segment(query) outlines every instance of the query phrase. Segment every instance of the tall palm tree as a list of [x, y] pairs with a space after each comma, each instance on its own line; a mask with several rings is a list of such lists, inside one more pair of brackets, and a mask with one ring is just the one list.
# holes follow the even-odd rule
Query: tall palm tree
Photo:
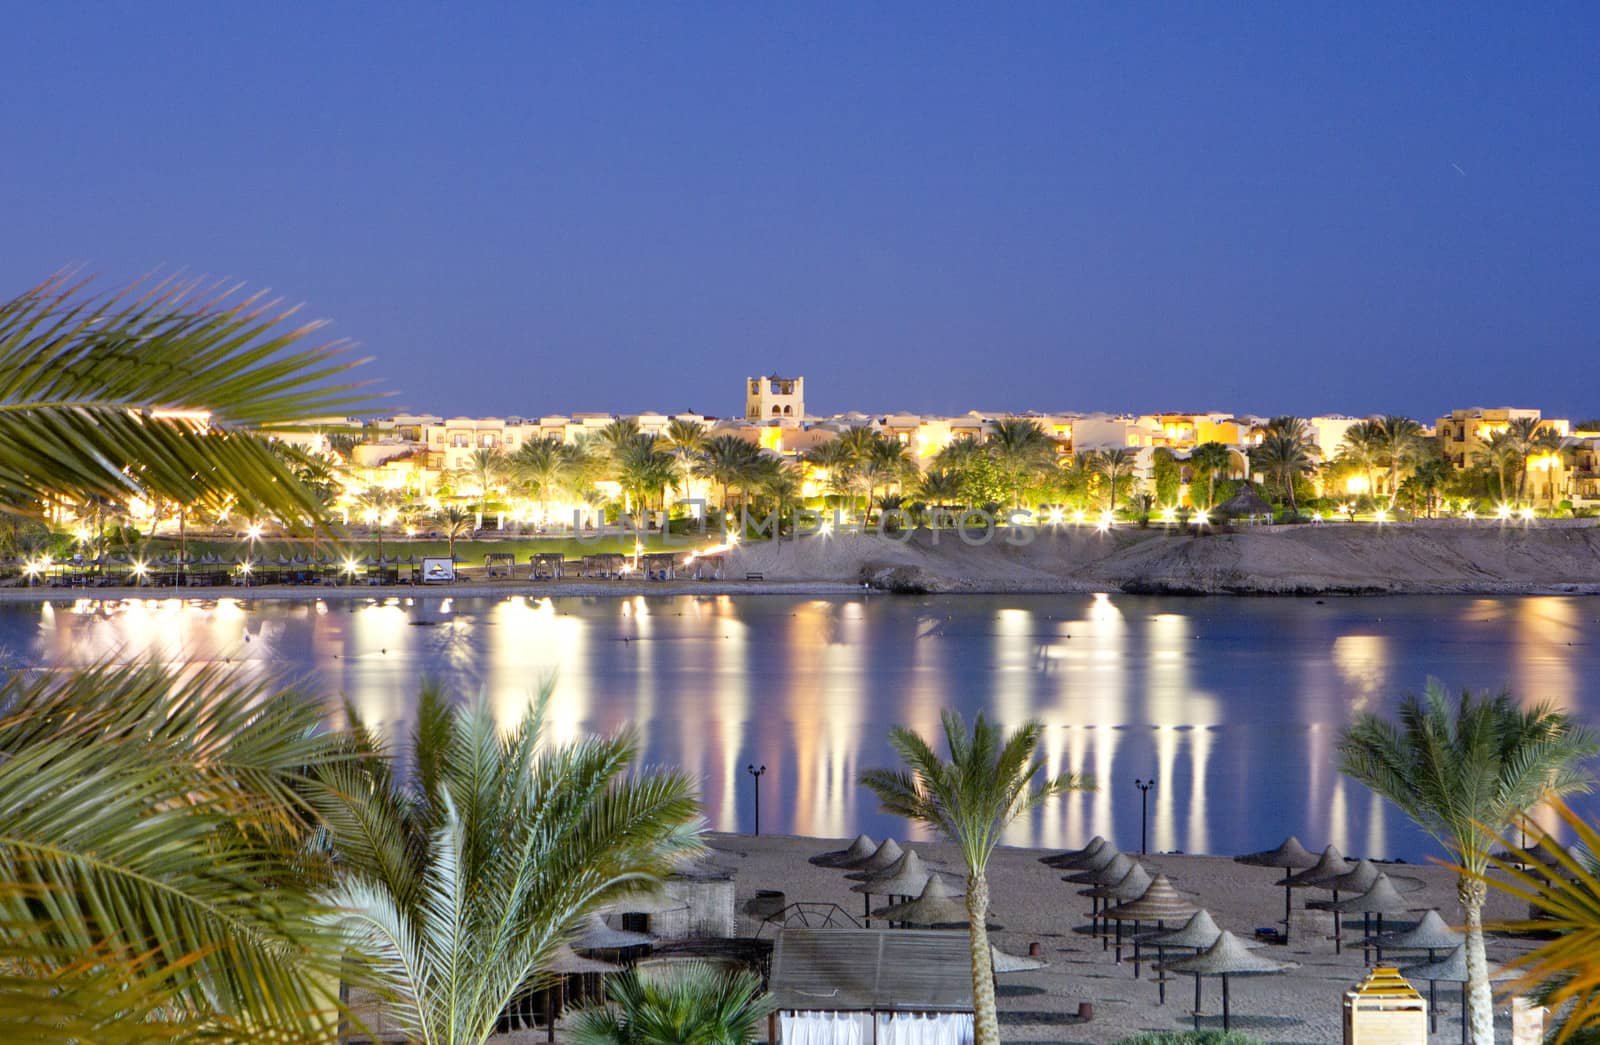
[[1376, 497], [1380, 491], [1375, 476], [1375, 470], [1384, 461], [1383, 432], [1375, 420], [1364, 420], [1351, 425], [1346, 431], [1337, 454], [1338, 459], [1364, 474], [1367, 484], [1367, 494]]
[[721, 435], [709, 439], [705, 446], [705, 456], [696, 467], [700, 475], [718, 484], [721, 490], [720, 509], [726, 513], [729, 509], [729, 490], [749, 478], [760, 454], [759, 448], [753, 443], [734, 435]]
[[1299, 477], [1315, 469], [1313, 447], [1293, 434], [1267, 434], [1257, 446], [1252, 448], [1250, 454], [1252, 465], [1272, 477], [1280, 488], [1293, 511], [1299, 511], [1293, 485]]
[[0, 950], [7, 971], [0, 997], [0, 1040], [118, 1042], [324, 1040], [335, 1031], [340, 950], [321, 922], [331, 913], [313, 894], [330, 869], [307, 851], [310, 775], [342, 758], [338, 738], [321, 730], [322, 708], [314, 695], [269, 679], [251, 681], [214, 664], [171, 671], [153, 663], [46, 674], [11, 674], [0, 687]]
[[232, 287], [171, 279], [95, 297], [86, 280], [59, 273], [0, 307], [0, 493], [18, 494], [0, 503], [42, 517], [45, 503], [98, 497], [123, 506], [136, 498], [164, 498], [181, 504], [214, 508], [233, 501], [240, 515], [277, 518], [297, 526], [304, 518], [322, 519], [313, 497], [261, 434], [267, 429], [292, 427], [366, 404], [368, 398], [354, 386], [329, 383], [354, 364], [343, 356], [340, 342], [320, 349], [303, 347], [321, 323], [287, 324], [293, 312], [259, 294], [237, 299]]
[[1519, 472], [1516, 497], [1519, 504], [1525, 500], [1530, 462], [1533, 457], [1559, 449], [1562, 441], [1559, 435], [1552, 429], [1542, 426], [1540, 419], [1529, 417], [1513, 418], [1508, 424], [1505, 434], [1506, 441], [1516, 455]]
[[1204, 475], [1207, 485], [1207, 498], [1205, 507], [1209, 509], [1215, 505], [1215, 484], [1217, 475], [1232, 470], [1232, 451], [1224, 444], [1217, 442], [1206, 442], [1195, 447], [1191, 452], [1188, 460], [1195, 472]]
[[574, 446], [565, 443], [557, 436], [551, 435], [523, 442], [509, 458], [508, 470], [514, 482], [524, 489], [533, 493], [539, 501], [541, 518], [548, 522], [549, 502], [561, 491], [570, 489], [576, 468]]
[[1107, 480], [1109, 487], [1108, 510], [1115, 512], [1117, 487], [1119, 479], [1132, 476], [1137, 460], [1136, 453], [1130, 449], [1118, 447], [1099, 451], [1094, 458], [1094, 468], [1096, 473]]
[[837, 438], [818, 444], [804, 454], [804, 461], [808, 466], [825, 471], [828, 488], [837, 496], [841, 497], [853, 486], [855, 464], [849, 448]]
[[642, 433], [636, 418], [620, 417], [611, 421], [598, 431], [598, 441], [614, 459]]
[[662, 447], [673, 455], [677, 464], [677, 478], [675, 482], [681, 492], [687, 492], [688, 480], [692, 475], [695, 462], [704, 451], [707, 435], [704, 424], [690, 419], [675, 418], [669, 421], [663, 440]]
[[645, 513], [659, 499], [664, 498], [664, 488], [672, 483], [676, 473], [676, 462], [673, 455], [660, 447], [657, 437], [650, 435], [640, 435], [616, 451], [618, 479], [623, 489], [629, 493], [634, 505], [636, 525], [642, 529]]
[[374, 527], [377, 539], [377, 555], [381, 565], [384, 554], [384, 535], [390, 516], [400, 508], [402, 499], [398, 491], [380, 487], [372, 487], [362, 493], [357, 499], [357, 503], [370, 525]]
[[543, 711], [550, 687], [517, 723], [504, 730], [484, 701], [456, 706], [436, 686], [427, 685], [421, 695], [405, 773], [397, 771], [370, 730], [349, 710], [358, 743], [351, 761], [325, 769], [311, 800], [325, 823], [336, 860], [346, 873], [328, 897], [352, 951], [371, 956], [372, 973], [390, 1000], [389, 1014], [419, 1045], [479, 1045], [489, 1037], [506, 1005], [539, 979], [553, 952], [584, 915], [635, 890], [655, 885], [681, 859], [700, 850], [698, 806], [690, 780], [681, 772], [631, 769], [639, 751], [631, 734], [556, 744], [545, 735]]
[[1387, 489], [1391, 511], [1394, 507], [1399, 487], [1401, 472], [1417, 463], [1426, 445], [1426, 439], [1419, 423], [1409, 418], [1389, 414], [1373, 421], [1376, 439], [1377, 463], [1388, 470]]
[[488, 513], [489, 495], [494, 484], [506, 475], [507, 457], [500, 449], [482, 448], [473, 452], [468, 461], [467, 468], [468, 473], [480, 492], [480, 512]]
[[579, 1011], [568, 1034], [574, 1045], [743, 1045], [754, 1040], [759, 1023], [773, 1008], [773, 998], [764, 994], [762, 977], [748, 970], [728, 972], [709, 963], [697, 962], [643, 970], [633, 969], [607, 977], [609, 1003]]
[[1514, 467], [1520, 470], [1523, 458], [1521, 442], [1508, 431], [1492, 432], [1475, 454], [1478, 463], [1495, 469], [1498, 485], [1497, 496], [1501, 502], [1510, 503], [1512, 499], [1508, 486], [1507, 472]]
[[1493, 1043], [1493, 1016], [1483, 939], [1482, 910], [1487, 891], [1483, 881], [1493, 832], [1503, 834], [1545, 798], [1589, 790], [1590, 779], [1578, 764], [1600, 750], [1594, 734], [1545, 703], [1519, 709], [1507, 692], [1493, 697], [1465, 692], [1453, 706], [1441, 683], [1430, 679], [1423, 697], [1407, 696], [1400, 706], [1398, 724], [1372, 714], [1363, 714], [1344, 732], [1338, 745], [1341, 770], [1391, 802], [1456, 856], [1461, 868], [1456, 890], [1467, 924], [1468, 1014], [1474, 1044]]
[[452, 561], [455, 562], [455, 547], [458, 538], [472, 532], [474, 521], [473, 515], [454, 503], [444, 507], [437, 517], [437, 524], [448, 540], [448, 553]]
[[1036, 421], [1024, 418], [1007, 418], [996, 422], [986, 444], [1000, 468], [1012, 495], [1012, 508], [1021, 508], [1022, 490], [1028, 483], [1054, 466], [1055, 442]]
[[932, 508], [944, 509], [958, 503], [962, 494], [963, 486], [961, 477], [953, 468], [933, 467], [921, 476], [918, 486], [919, 493]]
[[865, 771], [860, 781], [880, 798], [884, 811], [932, 827], [960, 848], [967, 869], [966, 906], [970, 921], [971, 969], [975, 1016], [976, 1045], [998, 1045], [999, 1037], [990, 949], [986, 926], [990, 906], [986, 866], [1006, 827], [1051, 796], [1094, 787], [1088, 779], [1073, 774], [1039, 780], [1044, 766], [1034, 758], [1042, 729], [1038, 722], [1028, 722], [1007, 736], [979, 712], [970, 730], [960, 713], [946, 709], [941, 718], [950, 757], [947, 762], [917, 733], [901, 726], [890, 731], [890, 744], [906, 765], [903, 770], [877, 769]]

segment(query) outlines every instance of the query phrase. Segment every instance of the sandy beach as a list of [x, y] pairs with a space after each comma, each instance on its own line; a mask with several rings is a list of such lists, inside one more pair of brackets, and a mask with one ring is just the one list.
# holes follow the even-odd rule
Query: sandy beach
[[[1023, 956], [1035, 942], [1050, 965], [1042, 970], [1001, 976], [997, 993], [1003, 1040], [1015, 1043], [1107, 1043], [1143, 1031], [1190, 1028], [1194, 981], [1185, 975], [1169, 983], [1165, 1005], [1157, 1004], [1158, 988], [1147, 965], [1136, 980], [1129, 947], [1124, 949], [1122, 965], [1086, 931], [1090, 901], [1037, 859], [1048, 851], [1004, 847], [995, 854], [989, 870], [995, 920], [1005, 927], [992, 937], [1000, 949]], [[1235, 978], [1232, 993], [1232, 1027], [1272, 1044], [1323, 1045], [1341, 1040], [1342, 998], [1367, 972], [1360, 945], [1361, 917], [1351, 916], [1342, 955], [1325, 939], [1296, 939], [1264, 949], [1272, 957], [1300, 962], [1302, 967], [1281, 975]], [[783, 890], [788, 900], [829, 901], [859, 917], [863, 898], [851, 891], [842, 871], [811, 866], [807, 857], [847, 845], [849, 840], [716, 834], [709, 839], [716, 861], [734, 870], [739, 906], [761, 889]], [[1257, 927], [1282, 925], [1283, 890], [1273, 886], [1283, 872], [1238, 864], [1223, 856], [1153, 855], [1137, 858], [1152, 874], [1162, 871], [1212, 913], [1219, 926], [1247, 939]], [[1448, 923], [1459, 924], [1453, 872], [1441, 865], [1399, 864], [1381, 869], [1422, 879], [1424, 887], [1408, 897], [1421, 908], [1436, 907]], [[1439, 1028], [1432, 1041], [1460, 1041], [1459, 987], [1439, 984]], [[941, 843], [912, 843], [919, 853], [953, 871], [962, 869], [955, 847]], [[1205, 980], [1202, 1027], [1220, 1027], [1220, 988], [1217, 979]], [[1503, 961], [1531, 946], [1524, 941], [1491, 938], [1488, 948], [1491, 963]], [[1516, 906], [1491, 889], [1487, 919], [1518, 917]], [[1309, 898], [1329, 898], [1324, 890], [1296, 890], [1296, 909]], [[1080, 1001], [1093, 1003], [1093, 1020], [1082, 1024], [1075, 1017]], [[1509, 1037], [1509, 1009], [1498, 1010], [1502, 1041]], [[740, 935], [753, 935], [758, 925], [741, 915]], [[1386, 963], [1404, 963], [1424, 958], [1386, 955]], [[1262, 839], [1261, 849], [1273, 847], [1282, 839]], [[1320, 849], [1319, 839], [1303, 839], [1308, 848]]]

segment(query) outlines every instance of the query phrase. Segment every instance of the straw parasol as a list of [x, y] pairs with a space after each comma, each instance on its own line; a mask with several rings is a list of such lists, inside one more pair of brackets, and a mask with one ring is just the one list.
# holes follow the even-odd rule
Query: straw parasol
[[566, 975], [585, 974], [601, 974], [620, 970], [621, 966], [579, 955], [567, 944], [559, 944], [542, 967], [541, 972], [559, 974], [553, 989], [546, 987], [545, 998], [546, 1022], [548, 1030], [548, 1041], [554, 1042], [554, 1026], [556, 1017], [565, 1000]]
[[1078, 866], [1077, 861], [1086, 856], [1093, 856], [1109, 844], [1102, 836], [1096, 835], [1082, 848], [1045, 856], [1040, 858], [1040, 862], [1051, 867], [1064, 870]]
[[615, 929], [606, 924], [600, 914], [590, 914], [584, 920], [578, 936], [570, 943], [574, 951], [614, 951], [651, 944], [655, 940], [650, 934]]
[[[1377, 934], [1383, 933], [1382, 919], [1385, 914], [1400, 914], [1408, 911], [1412, 908], [1395, 888], [1387, 874], [1379, 872], [1369, 888], [1360, 895], [1330, 904], [1330, 909], [1334, 911], [1336, 919], [1342, 914], [1360, 912], [1363, 916], [1363, 960], [1367, 959], [1374, 935], [1370, 925], [1370, 915], [1377, 915]], [[1381, 946], [1377, 956], [1378, 964], [1382, 963]], [[1336, 920], [1336, 942], [1339, 937], [1339, 927]]]
[[[970, 916], [959, 894], [952, 894], [939, 874], [931, 874], [917, 899], [882, 907], [872, 912], [873, 917], [920, 927], [965, 927], [970, 925]], [[1000, 931], [1004, 926], [987, 922], [988, 931]]]
[[1062, 875], [1062, 880], [1068, 882], [1082, 882], [1087, 880], [1079, 876], [1085, 873], [1090, 873], [1098, 871], [1123, 854], [1113, 846], [1106, 844], [1092, 854], [1081, 857], [1067, 869], [1071, 870], [1076, 869], [1074, 874]]
[[[1135, 862], [1124, 876], [1112, 885], [1096, 887], [1086, 891], [1089, 895], [1103, 897], [1108, 907], [1111, 901], [1126, 902], [1135, 900], [1147, 890], [1152, 882], [1151, 876], [1141, 865]], [[1122, 943], [1122, 920], [1117, 920], [1115, 929], [1116, 961], [1120, 964]], [[1106, 910], [1101, 910], [1102, 925], [1106, 918]]]
[[[1448, 951], [1460, 946], [1463, 941], [1462, 934], [1450, 928], [1436, 910], [1429, 909], [1416, 925], [1408, 929], [1380, 935], [1376, 940], [1380, 956], [1384, 947], [1396, 950], [1425, 950], [1429, 964], [1436, 960], [1438, 951]], [[1429, 1009], [1430, 1031], [1437, 1032], [1437, 1013], [1436, 980], [1429, 980]]]
[[[1361, 859], [1348, 873], [1310, 882], [1310, 887], [1332, 891], [1336, 900], [1339, 892], [1356, 893], [1365, 892], [1382, 872], [1370, 859]], [[1420, 890], [1424, 885], [1423, 880], [1408, 876], [1388, 875], [1391, 885], [1402, 894]]]
[[[1287, 877], [1298, 870], [1312, 868], [1317, 862], [1318, 858], [1303, 847], [1296, 836], [1290, 836], [1273, 849], [1235, 857], [1235, 862], [1247, 865], [1281, 868]], [[1290, 914], [1292, 909], [1292, 888], [1285, 884], [1285, 897], [1284, 940], [1288, 940]]]
[[[1161, 970], [1190, 974], [1197, 978], [1210, 975], [1220, 976], [1222, 981], [1224, 1031], [1231, 1029], [1229, 979], [1233, 976], [1274, 974], [1298, 967], [1299, 963], [1280, 961], [1253, 953], [1229, 931], [1222, 931], [1212, 945], [1196, 956], [1165, 963]], [[1199, 1005], [1197, 1001], [1194, 1017], [1194, 1029], [1199, 1029]]]
[[835, 868], [850, 865], [871, 855], [878, 845], [867, 834], [858, 834], [847, 848], [815, 855], [808, 859], [811, 864], [822, 867]]
[[1314, 865], [1300, 872], [1287, 876], [1278, 883], [1291, 888], [1304, 888], [1319, 880], [1335, 877], [1353, 870], [1355, 865], [1344, 858], [1336, 846], [1328, 845]]
[[854, 872], [845, 876], [854, 879], [875, 873], [889, 867], [902, 857], [903, 851], [894, 839], [890, 838], [884, 840], [867, 858], [850, 863], [838, 865]]
[[[1208, 949], [1221, 936], [1221, 931], [1208, 911], [1201, 909], [1191, 916], [1183, 926], [1175, 930], [1160, 929], [1136, 936], [1136, 944], [1153, 945], [1163, 952], [1166, 947], [1175, 947], [1193, 950], [1197, 953]], [[1199, 1011], [1201, 1001], [1200, 994], [1200, 977], [1195, 977], [1195, 1012]], [[1164, 972], [1158, 972], [1162, 1003], [1164, 1002], [1166, 976]], [[1241, 944], [1249, 949], [1256, 949], [1261, 945], [1253, 940], [1240, 940]], [[1158, 956], [1158, 971], [1164, 968], [1164, 952]]]
[[[1122, 903], [1103, 912], [1103, 916], [1117, 921], [1120, 928], [1122, 921], [1133, 921], [1136, 934], [1140, 922], [1154, 922], [1162, 928], [1166, 922], [1191, 917], [1198, 913], [1198, 907], [1187, 897], [1174, 888], [1165, 874], [1157, 874], [1138, 898]], [[1134, 935], [1134, 978], [1140, 978], [1141, 964], [1140, 936]], [[1164, 976], [1158, 980], [1159, 1001], [1164, 1005], [1166, 980]], [[1158, 961], [1164, 960], [1164, 945], [1158, 944]], [[1120, 933], [1116, 960], [1120, 961]]]
[[[1134, 865], [1132, 859], [1119, 852], [1111, 852], [1111, 856], [1096, 868], [1083, 870], [1074, 874], [1063, 876], [1062, 880], [1071, 883], [1087, 885], [1091, 888], [1080, 890], [1079, 895], [1091, 896], [1091, 932], [1097, 935], [1101, 933], [1100, 918], [1100, 893], [1096, 892], [1096, 888], [1114, 884], [1122, 879]], [[1103, 949], [1109, 949], [1108, 941], [1103, 940]], [[1109, 845], [1102, 853], [1112, 851]], [[1098, 856], [1094, 858], [1098, 863], [1102, 858]]]
[[900, 860], [890, 867], [877, 874], [847, 876], [862, 879], [850, 887], [852, 891], [869, 895], [898, 896], [914, 897], [920, 894], [932, 874], [916, 850], [908, 848]]
[[[1401, 968], [1400, 973], [1410, 979], [1427, 979], [1430, 984], [1430, 999], [1433, 995], [1433, 986], [1436, 982], [1461, 983], [1461, 1041], [1466, 1044], [1468, 1038], [1467, 1015], [1468, 976], [1466, 967], [1465, 944], [1461, 942], [1444, 958]], [[1490, 981], [1514, 978], [1515, 973], [1490, 965], [1487, 970]]]
[[1036, 970], [1048, 966], [1048, 962], [1041, 958], [1016, 955], [1002, 951], [991, 945], [991, 954], [992, 972], [996, 975]]

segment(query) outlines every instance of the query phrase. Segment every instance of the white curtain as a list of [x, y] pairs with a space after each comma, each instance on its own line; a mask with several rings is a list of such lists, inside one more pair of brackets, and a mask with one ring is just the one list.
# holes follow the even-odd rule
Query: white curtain
[[884, 1013], [877, 1016], [878, 1045], [972, 1045], [975, 1037], [973, 1014], [967, 1013]]
[[782, 1045], [871, 1045], [871, 1017], [870, 1013], [814, 1011], [783, 1011], [779, 1018]]

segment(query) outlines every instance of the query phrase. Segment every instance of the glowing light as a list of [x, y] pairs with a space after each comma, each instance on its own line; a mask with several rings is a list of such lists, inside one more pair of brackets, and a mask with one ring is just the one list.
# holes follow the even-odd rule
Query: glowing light
[[353, 574], [359, 569], [359, 563], [353, 558], [346, 558], [342, 564], [342, 569], [348, 574]]
[[248, 540], [252, 541], [257, 541], [262, 537], [263, 529], [259, 524], [251, 523], [246, 529], [245, 533]]
[[1314, 522], [1323, 522], [1323, 514], [1319, 511], [1313, 511], [1311, 516]]
[[1075, 524], [1082, 524], [1086, 518], [1086, 514], [1081, 508], [1072, 512], [1072, 519]]
[[833, 529], [832, 521], [824, 518], [819, 525], [818, 532], [819, 536], [826, 537], [831, 536]]
[[1501, 520], [1509, 520], [1512, 515], [1512, 509], [1510, 504], [1502, 503], [1497, 506], [1497, 518]]
[[1163, 510], [1161, 518], [1164, 523], [1171, 524], [1177, 522], [1177, 510], [1173, 507], [1169, 507]]
[[1470, 521], [1476, 519], [1477, 515], [1474, 509], [1468, 508], [1463, 514], [1466, 519]]
[[1205, 510], [1198, 510], [1195, 514], [1193, 520], [1193, 525], [1198, 526], [1208, 525], [1209, 521], [1209, 513]]
[[1102, 526], [1108, 527], [1114, 523], [1114, 514], [1109, 509], [1101, 512], [1099, 521]]
[[1369, 492], [1370, 484], [1366, 477], [1357, 475], [1348, 477], [1345, 482], [1346, 493], [1353, 495], [1360, 495]]
[[148, 565], [142, 560], [135, 560], [132, 562], [131, 567], [132, 571], [136, 578], [143, 579], [148, 571]]
[[253, 565], [248, 559], [240, 564], [240, 572], [245, 575], [250, 575], [253, 571]]
[[1520, 518], [1524, 521], [1532, 521], [1535, 517], [1535, 510], [1531, 507], [1526, 507], [1520, 510]]
[[1389, 522], [1389, 512], [1385, 509], [1380, 508], [1375, 511], [1374, 515], [1375, 521], [1381, 524]]
[[1061, 508], [1054, 508], [1049, 511], [1047, 518], [1049, 524], [1053, 526], [1059, 526], [1065, 521], [1065, 514]]

